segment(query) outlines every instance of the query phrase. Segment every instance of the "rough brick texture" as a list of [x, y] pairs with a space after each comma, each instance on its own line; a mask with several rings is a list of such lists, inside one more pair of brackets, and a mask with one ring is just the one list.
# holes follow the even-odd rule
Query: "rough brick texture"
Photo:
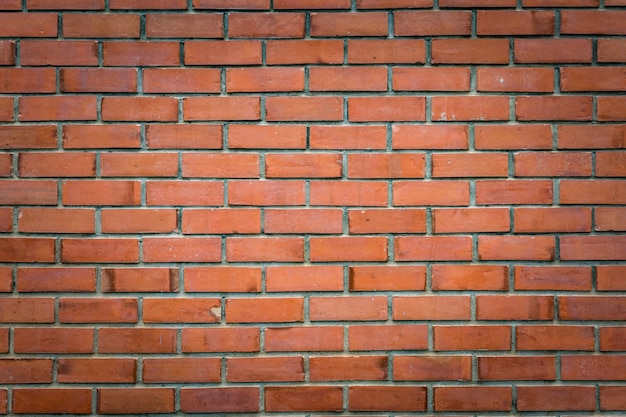
[[626, 0], [0, 0], [0, 415], [239, 415], [316, 417], [342, 415], [389, 417], [471, 415], [577, 416], [626, 414]]

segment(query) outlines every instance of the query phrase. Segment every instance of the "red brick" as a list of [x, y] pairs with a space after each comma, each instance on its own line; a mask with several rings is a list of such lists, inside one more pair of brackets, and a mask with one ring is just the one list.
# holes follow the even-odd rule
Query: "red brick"
[[525, 260], [548, 261], [553, 260], [555, 256], [555, 239], [551, 236], [493, 236], [486, 235], [478, 237], [478, 254], [480, 260]]
[[98, 65], [98, 53], [96, 41], [78, 41], [56, 40], [33, 40], [25, 39], [20, 41], [20, 63], [24, 66], [45, 66], [49, 65], [68, 66], [72, 65], [81, 66], [94, 66]]
[[626, 398], [626, 389], [622, 386], [600, 386], [600, 410], [622, 410], [626, 409], [626, 404], [624, 399]]
[[304, 259], [304, 240], [300, 237], [281, 237], [277, 238], [263, 237], [246, 238], [240, 237], [229, 237], [226, 241], [226, 258], [228, 262], [302, 262]]
[[544, 153], [527, 152], [523, 153], [516, 153], [514, 157], [515, 175], [521, 177], [525, 176], [529, 177], [562, 176], [590, 176], [592, 171], [592, 162], [591, 153], [576, 152]]
[[425, 63], [425, 42], [420, 39], [350, 39], [348, 42], [348, 63], [353, 64], [397, 63], [402, 64]]
[[96, 169], [95, 157], [95, 153], [88, 153], [67, 152], [63, 153], [23, 153], [19, 155], [18, 164], [19, 177], [94, 177]]
[[183, 211], [182, 224], [182, 230], [184, 234], [258, 234], [261, 230], [261, 211], [256, 208], [244, 208], [240, 209], [222, 208], [216, 209], [187, 209]]
[[13, 97], [2, 97], [0, 100], [0, 121], [10, 122], [14, 121], [14, 101]]
[[559, 325], [541, 326], [526, 326], [522, 325], [517, 327], [516, 332], [516, 348], [523, 351], [530, 350], [542, 351], [549, 350], [594, 350], [594, 329], [590, 326], [563, 326]]
[[366, 154], [355, 153], [348, 155], [348, 178], [423, 178], [425, 171], [425, 158], [424, 154], [418, 153], [404, 153], [400, 154], [380, 153], [368, 153]]
[[140, 126], [135, 124], [115, 125], [111, 124], [103, 125], [76, 125], [72, 124], [63, 126], [63, 147], [66, 149], [82, 149], [105, 148], [139, 148], [141, 140], [140, 135]]
[[470, 87], [470, 72], [468, 68], [460, 67], [435, 67], [409, 68], [399, 67], [393, 69], [393, 74], [392, 83], [394, 91], [469, 91]]
[[20, 121], [37, 121], [60, 120], [69, 120], [73, 121], [84, 120], [96, 120], [97, 116], [97, 98], [94, 96], [55, 96], [51, 97], [45, 96], [29, 96], [19, 98], [18, 117]]
[[403, 96], [388, 96], [386, 97], [351, 97], [348, 102], [348, 118], [350, 122], [361, 122], [410, 121], [425, 121], [425, 97]]
[[441, 177], [506, 177], [508, 173], [508, 155], [504, 153], [482, 153], [464, 154], [447, 153], [443, 154], [432, 154], [432, 175], [434, 178]]
[[137, 70], [128, 68], [65, 68], [60, 70], [60, 84], [62, 92], [71, 92], [75, 93], [92, 92], [118, 92], [137, 93]]
[[517, 3], [513, 0], [441, 0], [440, 7], [460, 8], [473, 7], [482, 7], [486, 8], [497, 7], [499, 8], [504, 7], [515, 7]]
[[70, 268], [66, 267], [50, 268], [44, 268], [30, 267], [17, 269], [17, 292], [94, 292], [96, 289], [96, 272], [95, 268]]
[[562, 260], [623, 260], [626, 252], [626, 237], [617, 235], [603, 235], [601, 236], [562, 236], [560, 241], [561, 257]]
[[595, 388], [590, 386], [519, 386], [517, 389], [517, 409], [520, 411], [543, 411], [570, 410], [574, 411], [595, 410], [596, 405]]
[[[341, 237], [312, 237], [310, 241], [310, 255], [311, 261], [316, 262], [353, 261], [386, 261], [388, 256], [387, 253], [387, 237], [367, 237], [343, 236]], [[357, 251], [352, 250], [356, 247], [360, 249]]]
[[454, 260], [459, 261], [472, 259], [472, 238], [469, 236], [404, 236], [395, 238], [394, 251], [394, 259], [397, 261], [435, 261]]
[[522, 3], [523, 7], [599, 7], [599, 0], [523, 0]]
[[0, 10], [21, 10], [22, 6], [22, 1], [20, 0], [7, 0], [0, 4]]
[[63, 205], [138, 205], [140, 202], [140, 184], [136, 181], [110, 180], [67, 180], [62, 183], [63, 199]]
[[174, 292], [178, 291], [178, 284], [179, 274], [177, 269], [159, 268], [103, 268], [101, 278], [101, 291], [106, 292]]
[[387, 91], [387, 68], [376, 66], [342, 67], [330, 67], [314, 66], [309, 69], [309, 91]]
[[230, 298], [226, 300], [226, 323], [233, 323], [277, 322], [278, 323], [302, 322], [304, 317], [304, 300], [300, 297], [293, 297], [291, 298]]
[[343, 267], [334, 265], [314, 266], [268, 266], [266, 269], [265, 287], [267, 292], [319, 291], [339, 291], [343, 290]]
[[12, 409], [13, 413], [22, 414], [28, 414], [32, 413], [52, 415], [61, 413], [82, 414], [90, 414], [92, 409], [92, 390], [85, 388], [14, 388], [12, 394]]
[[342, 297], [311, 297], [309, 301], [309, 316], [311, 321], [383, 321], [387, 319], [387, 298], [383, 296], [358, 296]]
[[454, 125], [420, 125], [398, 124], [392, 126], [392, 137], [393, 149], [468, 149], [468, 130], [466, 126]]
[[456, 290], [487, 290], [502, 291], [508, 289], [508, 267], [497, 265], [432, 265], [431, 280], [432, 289], [436, 291]]
[[466, 381], [470, 380], [472, 371], [471, 370], [472, 364], [471, 357], [467, 356], [447, 356], [394, 356], [393, 365], [393, 379], [396, 381]]
[[497, 36], [506, 35], [553, 35], [555, 31], [555, 16], [553, 11], [537, 11], [481, 10], [477, 12], [477, 18], [476, 23], [478, 36], [486, 36], [493, 35]]
[[246, 149], [269, 148], [290, 149], [304, 149], [306, 146], [306, 127], [302, 125], [248, 125], [230, 124], [228, 132], [228, 147], [231, 149], [241, 148]]
[[[0, 67], [0, 93], [4, 94], [11, 93], [54, 93], [56, 90], [56, 76], [55, 69], [51, 68], [4, 68]], [[27, 97], [33, 99], [39, 99], [39, 97]], [[21, 97], [21, 101], [25, 97]]]
[[168, 233], [177, 230], [177, 211], [169, 209], [106, 209], [101, 211], [101, 231], [104, 233]]
[[542, 232], [591, 232], [591, 210], [588, 208], [514, 208], [514, 216], [515, 232], [523, 233]]
[[467, 387], [460, 386], [456, 387], [434, 387], [434, 406], [436, 411], [476, 411], [480, 412], [491, 411], [510, 411], [512, 406], [512, 392], [510, 387], [490, 386], [477, 386]]
[[33, 180], [29, 181], [21, 180], [10, 180], [0, 180], [0, 205], [55, 205], [57, 200], [57, 185], [55, 181], [41, 181]]
[[505, 204], [551, 204], [553, 200], [553, 191], [551, 181], [541, 180], [485, 180], [476, 182], [476, 203], [480, 205]]
[[[0, 351], [3, 353], [8, 353], [9, 351], [9, 328], [5, 328], [0, 330]], [[1, 405], [2, 401], [0, 398], [0, 403]]]
[[551, 356], [508, 356], [492, 357], [486, 356], [478, 358], [479, 379], [485, 381], [496, 381], [509, 380], [513, 381], [526, 380], [535, 380], [552, 381], [556, 379], [556, 365], [555, 357]]
[[546, 290], [561, 291], [565, 290], [574, 291], [589, 291], [592, 287], [592, 273], [591, 268], [587, 267], [567, 266], [515, 266], [515, 290]]
[[380, 125], [353, 125], [331, 126], [321, 126], [315, 125], [310, 127], [309, 140], [309, 147], [312, 149], [334, 149], [338, 150], [351, 149], [379, 149], [381, 150], [386, 148], [386, 130], [384, 126]]
[[478, 68], [477, 73], [477, 91], [498, 92], [552, 92], [554, 89], [554, 71], [550, 68], [525, 68], [521, 67], [513, 68], [492, 68]]
[[350, 0], [276, 0], [273, 6], [276, 9], [350, 9]]
[[404, 350], [425, 350], [428, 346], [428, 333], [427, 326], [411, 324], [403, 325], [394, 324], [392, 325], [371, 325], [367, 326], [359, 325], [353, 325], [348, 328], [349, 351]]
[[399, 8], [430, 8], [433, 4], [433, 0], [357, 0], [356, 4], [358, 9]]
[[59, 358], [57, 366], [57, 380], [61, 383], [135, 383], [137, 366], [135, 359], [118, 358], [105, 359], [101, 358]]
[[95, 210], [91, 209], [42, 208], [21, 208], [18, 213], [18, 228], [20, 232], [41, 233], [94, 233], [95, 229]]
[[591, 63], [592, 57], [592, 44], [590, 39], [562, 38], [557, 39], [523, 38], [514, 40], [514, 62], [522, 64], [556, 63], [560, 64], [583, 63]]
[[180, 298], [164, 300], [163, 298], [144, 298], [143, 303], [142, 318], [145, 323], [215, 323], [220, 321], [221, 317], [221, 304], [219, 298], [190, 298]]
[[26, 7], [30, 10], [104, 10], [104, 0], [63, 0], [59, 1], [49, 0], [27, 0]]
[[[262, 60], [262, 48], [261, 41], [248, 40], [234, 41], [230, 40], [220, 41], [197, 41], [191, 40], [184, 43], [184, 63], [188, 65], [248, 65], [261, 64]], [[187, 27], [184, 31], [188, 31]]]
[[616, 180], [562, 180], [560, 183], [560, 204], [624, 204], [626, 201], [626, 189], [623, 182]]
[[82, 13], [78, 14], [64, 14], [63, 19], [63, 36], [66, 38], [139, 38], [140, 34], [140, 16], [136, 14], [109, 14]]
[[626, 11], [610, 10], [564, 10], [561, 14], [561, 27], [560, 32], [565, 35], [572, 34], [615, 35], [622, 35], [626, 34], [626, 29], [621, 24], [626, 17]]
[[49, 238], [6, 237], [0, 237], [0, 262], [41, 262], [43, 263], [54, 262], [55, 254], [55, 244], [53, 240]]
[[237, 267], [211, 267], [207, 268], [199, 267], [193, 267], [189, 268], [185, 268], [185, 292], [261, 292], [261, 286], [262, 272], [260, 268]]
[[565, 67], [560, 70], [561, 75], [560, 80], [562, 91], [580, 92], [581, 91], [622, 91], [626, 90], [626, 82], [623, 81], [626, 76], [626, 71], [620, 67], [599, 67], [595, 68], [573, 67]]
[[231, 12], [229, 16], [228, 34], [229, 38], [303, 38], [305, 31], [305, 17], [304, 13], [245, 13]]
[[626, 101], [623, 96], [616, 96], [614, 97], [599, 97], [597, 100], [597, 121], [622, 121], [626, 120]]
[[184, 121], [215, 120], [260, 120], [260, 99], [257, 97], [239, 96], [241, 97], [227, 96], [214, 97], [190, 97], [183, 100]]
[[322, 153], [300, 154], [291, 154], [282, 153], [278, 154], [266, 154], [265, 163], [265, 173], [267, 178], [296, 178], [300, 177], [315, 178], [336, 178], [341, 177], [342, 165], [342, 157], [338, 154]]
[[562, 125], [558, 127], [559, 140], [558, 145], [559, 149], [592, 149], [615, 148], [626, 148], [626, 125]]
[[410, 296], [393, 297], [392, 305], [393, 313], [393, 318], [395, 321], [410, 320], [417, 320], [422, 321], [429, 320], [470, 320], [471, 316], [470, 305], [470, 297], [466, 296], [437, 296], [427, 295], [425, 296]]
[[266, 61], [268, 65], [301, 64], [340, 64], [343, 62], [344, 48], [343, 43], [339, 40], [271, 40], [266, 42]]
[[596, 175], [602, 177], [622, 177], [626, 176], [626, 152], [596, 152]]
[[98, 413], [107, 414], [132, 413], [136, 414], [153, 413], [170, 413], [175, 411], [175, 390], [171, 388], [98, 388], [98, 400], [97, 409]]
[[624, 274], [626, 271], [626, 266], [612, 265], [602, 265], [597, 267], [597, 289], [600, 291], [620, 291], [626, 289], [626, 282], [623, 278]]
[[592, 98], [584, 96], [573, 97], [563, 96], [526, 96], [516, 98], [516, 117], [518, 120], [527, 121], [537, 120], [541, 121], [546, 120], [563, 120], [582, 121], [591, 120], [592, 116]]
[[266, 119], [269, 121], [341, 121], [343, 118], [343, 99], [340, 97], [322, 96], [288, 96], [284, 97], [276, 96], [272, 96], [266, 98]]
[[349, 388], [348, 397], [348, 409], [351, 411], [425, 411], [427, 406], [427, 391], [426, 387], [403, 386], [353, 386]]
[[311, 381], [334, 381], [387, 380], [388, 359], [384, 356], [369, 356], [329, 356], [311, 357], [309, 361]]
[[594, 230], [599, 231], [626, 231], [626, 224], [623, 219], [626, 219], [626, 208], [620, 207], [597, 207], [595, 210], [595, 223]]
[[304, 182], [299, 180], [269, 180], [260, 182], [256, 181], [234, 180], [229, 182], [228, 197], [229, 204], [234, 205], [255, 205], [259, 206], [280, 205], [304, 205], [305, 201], [305, 195]]
[[341, 386], [274, 386], [265, 388], [265, 410], [270, 412], [281, 411], [318, 411], [335, 412], [342, 411], [343, 407], [343, 391]]
[[183, 69], [165, 68], [148, 68], [143, 71], [143, 91], [146, 93], [181, 93], [185, 92], [192, 93], [218, 93], [220, 90], [220, 72], [216, 69], [203, 69], [187, 68]]
[[93, 329], [65, 328], [25, 327], [19, 327], [14, 330], [13, 337], [13, 348], [16, 353], [72, 353], [76, 354], [81, 353], [93, 353], [94, 334]]
[[470, 196], [469, 193], [469, 183], [466, 181], [455, 181], [438, 180], [434, 181], [396, 181], [393, 185], [393, 202], [394, 206], [458, 206], [469, 205]]
[[147, 206], [161, 205], [172, 206], [192, 206], [196, 205], [205, 206], [219, 206], [223, 204], [224, 200], [224, 186], [221, 182], [199, 181], [150, 181], [146, 185]]
[[8, 153], [0, 153], [0, 176], [7, 177], [11, 176], [11, 175], [13, 171], [13, 155]]
[[559, 318], [562, 320], [623, 320], [626, 315], [626, 297], [592, 296], [559, 296]]
[[178, 120], [178, 100], [173, 97], [104, 97], [102, 100], [102, 119], [105, 121], [167, 121], [174, 122]]
[[345, 206], [387, 206], [387, 184], [381, 181], [312, 181], [310, 185], [310, 205]]
[[183, 328], [182, 333], [182, 351], [186, 353], [193, 352], [258, 352], [260, 341], [260, 329], [252, 327], [239, 327], [225, 328]]
[[598, 62], [607, 63], [618, 63], [626, 61], [626, 40], [618, 38], [606, 38], [604, 39], [598, 39], [597, 44], [597, 56]]
[[167, 358], [149, 359], [147, 358], [143, 360], [143, 372], [142, 381], [148, 383], [207, 383], [220, 381], [221, 367], [221, 358]]
[[255, 10], [256, 9], [266, 10], [270, 8], [270, 0], [193, 0], [193, 8], [196, 9], [249, 9]]
[[229, 382], [289, 382], [304, 381], [305, 377], [304, 362], [302, 357], [291, 356], [293, 357], [273, 357], [227, 358], [226, 363], [227, 372], [226, 379]]
[[13, 126], [3, 126], [0, 130], [0, 149], [16, 149], [39, 148], [57, 148], [56, 134], [57, 130], [56, 126], [50, 125], [39, 125], [33, 126], [19, 125]]
[[0, 380], [3, 384], [44, 383], [52, 383], [52, 360], [48, 359], [7, 359], [0, 359]]
[[445, 97], [432, 97], [432, 117], [434, 121], [482, 121], [509, 120], [509, 98], [504, 96], [449, 96]]
[[121, 9], [130, 9], [134, 10], [143, 9], [187, 9], [187, 2], [183, 0], [111, 0], [109, 6], [112, 10]]
[[[223, 22], [223, 14], [148, 14], [146, 17], [146, 37], [151, 38], [223, 38], [224, 33]], [[186, 9], [186, 2], [177, 0], [181, 4], [181, 9]]]
[[[259, 156], [256, 154], [214, 153], [205, 153], [187, 153], [182, 155], [182, 171], [183, 177], [190, 178], [258, 178], [260, 169], [259, 162]], [[170, 156], [177, 156], [174, 153]]]
[[252, 68], [230, 68], [226, 69], [226, 92], [295, 92], [304, 90], [304, 69], [296, 67], [254, 67]]
[[477, 306], [476, 318], [479, 320], [516, 320], [520, 321], [541, 320], [552, 320], [554, 317], [554, 298], [549, 296], [530, 296], [514, 295], [510, 296], [492, 295], [479, 295], [476, 300]]
[[311, 36], [316, 37], [357, 36], [387, 36], [388, 32], [388, 22], [387, 13], [381, 12], [363, 12], [359, 13], [341, 12], [335, 12], [333, 13], [311, 13], [310, 17], [311, 25]]
[[626, 356], [622, 355], [602, 356], [576, 355], [578, 356], [563, 356], [561, 360], [561, 371], [563, 380], [576, 380], [580, 381], [603, 380], [625, 380], [622, 370], [626, 363]]
[[[290, 234], [297, 233], [336, 234], [342, 233], [343, 227], [343, 212], [339, 209], [308, 209], [266, 209], [264, 212], [264, 233], [268, 234], [279, 233], [286, 233]], [[236, 220], [241, 223], [241, 218]]]
[[176, 349], [177, 330], [166, 328], [100, 328], [98, 331], [98, 353], [105, 353], [174, 353]]
[[[184, 412], [195, 413], [200, 413], [204, 412], [213, 413], [246, 412], [259, 412], [259, 398], [260, 396], [258, 387], [212, 387], [210, 388], [184, 388], [180, 390], [180, 410]], [[205, 2], [208, 0], [194, 0]]]
[[426, 212], [422, 209], [396, 209], [392, 210], [386, 209], [373, 209], [361, 210], [355, 209], [348, 212], [349, 229], [351, 234], [388, 233], [426, 233]]
[[219, 262], [221, 258], [221, 242], [220, 238], [214, 237], [152, 237], [143, 239], [143, 260], [146, 262]]
[[148, 148], [153, 149], [218, 149], [222, 148], [222, 126], [210, 124], [148, 124], [146, 127], [146, 140]]
[[394, 12], [394, 32], [395, 36], [445, 36], [462, 35], [469, 36], [471, 32], [471, 25], [472, 15], [470, 10], [465, 11], [400, 11]]
[[104, 323], [108, 322], [127, 323], [133, 323], [137, 322], [138, 316], [138, 307], [136, 299], [128, 298], [61, 298], [59, 305], [59, 321], [62, 323]]
[[434, 350], [439, 351], [462, 350], [510, 350], [511, 344], [511, 328], [507, 326], [470, 325], [456, 326], [434, 326]]
[[0, 208], [0, 232], [11, 232], [13, 228], [13, 212], [12, 208]]
[[289, 327], [267, 328], [265, 331], [265, 349], [267, 352], [288, 351], [304, 351], [308, 352], [317, 351], [339, 351], [343, 350], [343, 327], [337, 326], [308, 326], [304, 327]]
[[600, 350], [604, 352], [605, 351], [622, 351], [626, 350], [626, 338], [624, 337], [626, 334], [626, 329], [622, 327], [601, 327], [599, 335], [600, 341]]
[[67, 238], [61, 240], [61, 261], [72, 263], [91, 263], [95, 262], [112, 263], [134, 263], [138, 262], [139, 256], [139, 244], [137, 239], [127, 238], [122, 239], [112, 238], [77, 238], [73, 239]]
[[[59, 34], [57, 24], [58, 18], [56, 13], [12, 13], [0, 13], [0, 37], [13, 37], [17, 38], [40, 37], [55, 37]], [[0, 10], [7, 10], [3, 8]]]
[[506, 232], [510, 230], [510, 220], [509, 209], [503, 208], [471, 208], [467, 209], [433, 209], [433, 233], [456, 233], [479, 232]]
[[509, 42], [505, 39], [484, 39], [434, 39], [432, 42], [432, 55], [431, 62], [434, 64], [506, 64], [509, 62]]

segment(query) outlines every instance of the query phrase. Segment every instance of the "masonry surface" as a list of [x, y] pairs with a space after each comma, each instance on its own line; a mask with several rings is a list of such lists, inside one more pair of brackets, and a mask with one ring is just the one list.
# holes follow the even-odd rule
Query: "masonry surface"
[[619, 415], [626, 405], [626, 0], [0, 0], [0, 415], [233, 414], [277, 416], [564, 415]]

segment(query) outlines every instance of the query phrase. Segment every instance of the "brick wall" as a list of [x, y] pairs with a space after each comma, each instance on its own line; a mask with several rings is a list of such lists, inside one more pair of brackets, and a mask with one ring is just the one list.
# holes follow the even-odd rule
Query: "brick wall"
[[626, 248], [626, 0], [0, 0], [0, 414], [173, 414], [202, 413], [316, 416], [325, 414], [392, 415], [613, 413], [626, 410]]

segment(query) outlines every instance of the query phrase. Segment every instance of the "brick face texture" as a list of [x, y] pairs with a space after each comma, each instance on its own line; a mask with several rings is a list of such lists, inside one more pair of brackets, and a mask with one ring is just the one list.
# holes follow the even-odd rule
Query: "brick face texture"
[[393, 416], [469, 414], [526, 415], [626, 413], [626, 38], [626, 1], [614, 0], [0, 0], [0, 414], [263, 415], [323, 416], [327, 414]]

